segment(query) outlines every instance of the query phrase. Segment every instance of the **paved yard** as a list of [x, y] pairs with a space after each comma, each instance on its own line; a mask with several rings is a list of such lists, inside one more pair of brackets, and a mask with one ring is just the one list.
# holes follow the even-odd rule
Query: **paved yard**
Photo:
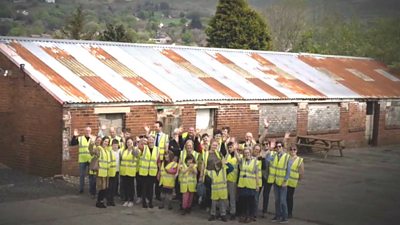
[[[295, 200], [294, 219], [290, 220], [290, 224], [307, 225], [317, 224], [326, 225], [340, 225], [399, 224], [400, 218], [400, 193], [400, 146], [389, 146], [389, 147], [354, 149], [348, 149], [344, 151], [345, 157], [336, 157], [334, 152], [325, 160], [318, 154], [305, 156], [306, 177], [296, 191]], [[75, 224], [94, 224], [98, 225], [107, 224], [168, 224], [221, 224], [220, 220], [212, 223], [207, 221], [208, 216], [206, 212], [198, 210], [194, 210], [191, 215], [181, 216], [177, 206], [171, 211], [155, 209], [146, 209], [136, 206], [130, 209], [120, 206], [104, 209], [98, 209], [94, 207], [94, 201], [85, 195], [76, 195], [76, 187], [59, 180], [43, 179], [0, 167], [0, 224], [52, 224], [66, 225]], [[275, 224], [266, 219], [259, 219], [255, 224]], [[273, 213], [272, 199], [269, 208]], [[231, 224], [240, 224], [236, 221]]]

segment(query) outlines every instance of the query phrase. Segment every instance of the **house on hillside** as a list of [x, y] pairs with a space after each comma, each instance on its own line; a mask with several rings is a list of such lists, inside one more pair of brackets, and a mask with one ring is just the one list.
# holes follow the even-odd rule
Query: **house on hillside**
[[85, 127], [90, 126], [96, 134], [99, 126], [104, 124], [122, 129], [129, 128], [133, 136], [143, 134], [143, 123], [151, 124], [156, 120], [164, 121], [166, 133], [181, 125], [185, 128], [193, 126], [207, 132], [225, 126], [230, 126], [233, 135], [241, 141], [248, 130], [255, 135], [264, 132], [263, 119], [267, 116], [270, 123], [269, 136], [280, 137], [289, 130], [293, 139], [297, 135], [314, 135], [343, 139], [347, 146], [400, 144], [400, 77], [380, 62], [367, 58], [225, 49], [106, 42], [4, 37], [0, 37], [0, 71], [12, 71], [0, 77], [0, 145], [5, 147], [0, 150], [0, 161], [12, 167], [44, 176], [59, 174], [78, 174], [77, 148], [68, 145], [75, 127], [82, 133]]
[[45, 0], [46, 3], [53, 3], [53, 4], [57, 2], [54, 0]]

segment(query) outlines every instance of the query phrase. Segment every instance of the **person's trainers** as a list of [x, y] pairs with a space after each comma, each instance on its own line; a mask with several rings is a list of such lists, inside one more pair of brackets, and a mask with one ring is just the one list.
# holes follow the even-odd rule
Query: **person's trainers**
[[216, 217], [213, 215], [211, 215], [208, 219], [208, 221], [212, 221], [216, 220]]
[[165, 207], [162, 205], [161, 205], [157, 208], [162, 209]]
[[128, 207], [129, 202], [128, 201], [124, 202], [125, 203], [121, 206], [125, 207]]
[[130, 203], [129, 201], [127, 207], [133, 207], [134, 206], [133, 202], [130, 201]]
[[227, 222], [227, 220], [226, 216], [221, 216], [221, 220], [224, 222]]
[[279, 223], [285, 224], [283, 223], [288, 223], [288, 220], [286, 219], [282, 219]]
[[142, 200], [140, 197], [138, 199], [137, 197], [136, 204], [140, 204]]
[[270, 221], [274, 222], [278, 222], [279, 220], [279, 218], [277, 217], [275, 217]]
[[233, 214], [234, 215], [230, 215], [230, 220], [235, 220], [236, 218], [237, 217]]
[[105, 204], [101, 202], [97, 202], [96, 205], [96, 207], [101, 208], [106, 208]]

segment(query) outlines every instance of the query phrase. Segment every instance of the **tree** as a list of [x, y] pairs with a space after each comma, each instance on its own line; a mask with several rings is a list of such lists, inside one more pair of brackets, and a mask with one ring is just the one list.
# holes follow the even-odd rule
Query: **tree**
[[307, 7], [305, 0], [283, 0], [265, 10], [265, 14], [268, 19], [270, 25], [272, 40], [273, 49], [279, 51], [291, 51], [298, 43], [303, 34], [305, 34], [307, 25], [307, 19], [306, 15], [308, 14]]
[[265, 22], [257, 12], [250, 8], [245, 0], [220, 0], [217, 6], [216, 14], [211, 19], [206, 30], [208, 46], [212, 47], [231, 48], [269, 50], [271, 47], [271, 39], [268, 28]]
[[90, 39], [93, 37], [93, 33], [89, 33], [85, 32], [84, 28], [85, 22], [85, 16], [81, 5], [74, 11], [73, 16], [68, 19], [67, 20], [67, 24], [63, 27], [62, 32], [65, 36], [67, 38], [78, 40], [85, 39]]
[[100, 34], [100, 40], [105, 41], [124, 42], [132, 42], [132, 37], [129, 36], [125, 28], [122, 24], [115, 26], [111, 24], [107, 24], [107, 28]]

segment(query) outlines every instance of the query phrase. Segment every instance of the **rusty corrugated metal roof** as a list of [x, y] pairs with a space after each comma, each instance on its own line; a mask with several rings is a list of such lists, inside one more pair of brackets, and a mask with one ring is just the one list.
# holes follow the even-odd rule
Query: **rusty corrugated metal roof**
[[396, 98], [400, 98], [400, 77], [392, 73], [383, 63], [367, 58], [362, 58], [305, 54], [283, 53], [260, 51], [152, 45], [88, 41], [57, 40], [7, 37], [0, 37], [0, 51], [17, 65], [25, 64], [25, 71], [29, 75], [62, 103], [151, 102], [164, 102], [242, 100], [319, 99]]

